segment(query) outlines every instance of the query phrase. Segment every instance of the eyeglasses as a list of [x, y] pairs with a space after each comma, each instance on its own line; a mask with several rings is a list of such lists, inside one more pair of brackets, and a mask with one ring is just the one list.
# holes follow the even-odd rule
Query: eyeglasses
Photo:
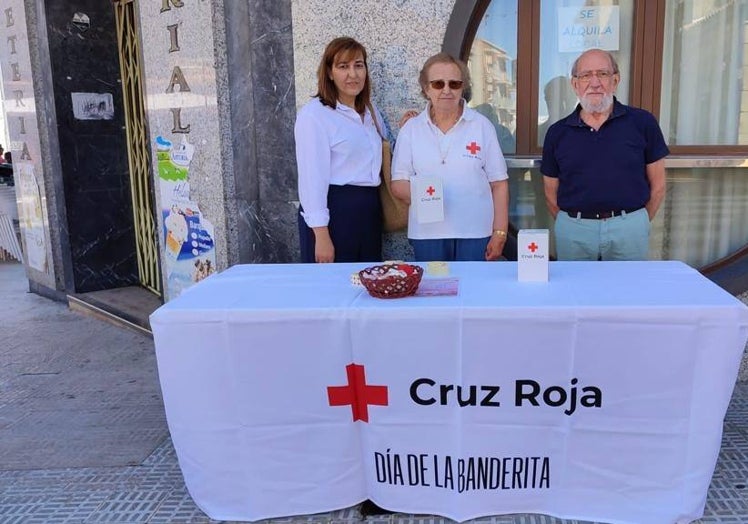
[[606, 70], [600, 70], [596, 71], [585, 71], [573, 76], [581, 82], [586, 83], [590, 82], [593, 76], [598, 78], [602, 83], [608, 80], [617, 73]]
[[451, 90], [458, 90], [462, 88], [465, 83], [461, 80], [451, 80], [447, 81], [439, 79], [441, 80], [433, 80], [429, 81], [430, 86], [434, 89], [438, 90], [442, 90], [447, 84]]

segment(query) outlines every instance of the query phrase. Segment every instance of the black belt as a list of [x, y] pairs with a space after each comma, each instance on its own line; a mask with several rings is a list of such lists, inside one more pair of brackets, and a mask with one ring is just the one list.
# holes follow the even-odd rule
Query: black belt
[[638, 211], [643, 208], [639, 207], [639, 208], [594, 212], [589, 212], [574, 210], [562, 210], [565, 212], [572, 218], [593, 219], [607, 219], [632, 213]]

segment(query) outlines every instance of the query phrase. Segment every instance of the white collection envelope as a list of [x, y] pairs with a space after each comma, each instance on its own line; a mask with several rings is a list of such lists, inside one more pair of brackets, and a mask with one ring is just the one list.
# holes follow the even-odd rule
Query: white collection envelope
[[549, 229], [528, 229], [518, 231], [518, 281], [533, 282], [547, 282], [549, 278]]
[[423, 176], [419, 175], [411, 178], [411, 185], [412, 189], [411, 198], [411, 203], [415, 204], [416, 212], [416, 218], [418, 223], [427, 223], [440, 222], [444, 220], [444, 201], [443, 186], [441, 178], [434, 176]]

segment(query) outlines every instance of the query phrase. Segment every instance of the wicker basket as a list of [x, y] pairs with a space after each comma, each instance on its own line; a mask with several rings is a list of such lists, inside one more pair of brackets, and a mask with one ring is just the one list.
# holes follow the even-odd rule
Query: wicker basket
[[[384, 299], [391, 298], [400, 298], [412, 295], [416, 292], [422, 278], [423, 272], [423, 268], [419, 266], [406, 264], [388, 264], [369, 267], [359, 272], [361, 284], [365, 287], [371, 296]], [[394, 269], [404, 271], [407, 276], [397, 276], [395, 275], [383, 277], [383, 275]]]

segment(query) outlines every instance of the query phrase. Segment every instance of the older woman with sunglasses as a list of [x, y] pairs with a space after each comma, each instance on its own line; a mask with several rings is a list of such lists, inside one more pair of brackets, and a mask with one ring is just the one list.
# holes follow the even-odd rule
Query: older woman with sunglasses
[[[508, 198], [507, 167], [498, 143], [495, 128], [487, 118], [467, 106], [464, 94], [470, 87], [469, 71], [464, 63], [445, 53], [438, 53], [426, 61], [420, 73], [419, 80], [423, 95], [428, 101], [426, 109], [405, 123], [398, 135], [392, 169], [393, 191], [395, 196], [410, 204], [408, 234], [417, 261], [463, 261], [498, 260], [501, 256], [507, 236], [508, 220]], [[414, 195], [418, 176], [438, 178], [443, 189], [443, 220], [419, 222], [416, 207], [422, 195]]]
[[371, 83], [368, 71], [366, 50], [360, 43], [348, 36], [333, 39], [326, 47], [317, 70], [318, 83], [316, 96], [299, 111], [295, 126], [296, 149], [300, 206], [298, 220], [302, 262], [311, 263], [381, 261], [382, 213], [378, 189], [382, 159], [382, 135], [386, 135], [384, 121], [370, 100]]

